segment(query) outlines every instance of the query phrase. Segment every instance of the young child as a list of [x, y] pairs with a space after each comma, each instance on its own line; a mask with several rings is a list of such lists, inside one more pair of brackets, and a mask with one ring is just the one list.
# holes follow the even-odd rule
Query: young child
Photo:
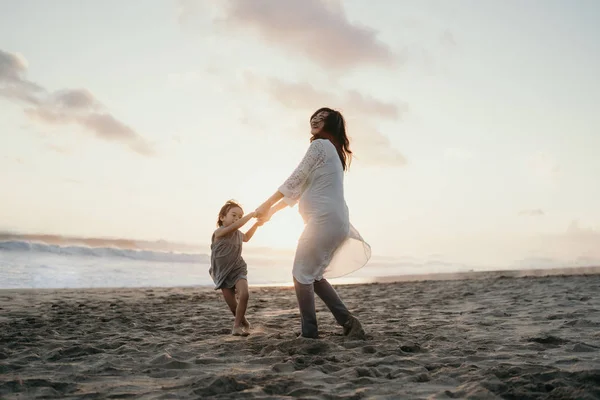
[[[235, 319], [232, 334], [236, 336], [245, 336], [249, 335], [250, 324], [245, 317], [249, 296], [247, 278], [247, 265], [242, 256], [242, 242], [247, 242], [252, 238], [258, 227], [262, 225], [264, 220], [258, 220], [245, 234], [238, 230], [250, 220], [255, 217], [255, 211], [244, 216], [242, 208], [236, 201], [230, 200], [220, 210], [217, 222], [218, 228], [214, 231], [211, 241], [211, 264], [209, 273], [215, 284], [215, 290], [221, 289], [225, 301], [234, 315]], [[239, 303], [235, 300], [237, 292]]]

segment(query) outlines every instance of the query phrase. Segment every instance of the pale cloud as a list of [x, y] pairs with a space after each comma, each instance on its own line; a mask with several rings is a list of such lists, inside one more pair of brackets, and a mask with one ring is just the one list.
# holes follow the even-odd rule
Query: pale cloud
[[[230, 30], [241, 29], [245, 32], [256, 32], [265, 42], [277, 46], [286, 51], [307, 57], [320, 66], [338, 71], [362, 65], [371, 65], [383, 67], [393, 67], [399, 62], [388, 45], [378, 39], [378, 32], [374, 29], [349, 20], [342, 3], [337, 0], [241, 0], [201, 1], [179, 0], [177, 7], [178, 16], [180, 23], [195, 13], [206, 12], [219, 15], [212, 18], [214, 23], [224, 23]], [[204, 10], [199, 10], [200, 4]]]
[[541, 151], [532, 155], [528, 160], [527, 164], [534, 178], [541, 182], [551, 184], [555, 184], [557, 183], [561, 173], [560, 167], [555, 157], [548, 153]]
[[21, 164], [21, 165], [25, 164], [24, 160], [22, 158], [18, 157], [13, 157], [5, 156], [4, 159], [11, 161], [15, 162], [13, 163]]
[[176, 0], [176, 13], [178, 22], [182, 25], [184, 25], [189, 15], [195, 15], [199, 11], [199, 7], [200, 3], [195, 0]]
[[381, 133], [374, 127], [378, 119], [399, 120], [408, 110], [408, 105], [403, 102], [390, 102], [379, 100], [355, 91], [343, 91], [339, 93], [316, 88], [308, 83], [296, 83], [288, 82], [275, 78], [267, 78], [259, 77], [251, 73], [245, 73], [246, 82], [250, 89], [263, 93], [271, 99], [291, 111], [305, 115], [307, 127], [310, 114], [321, 107], [327, 106], [341, 111], [345, 116], [348, 129], [348, 133], [357, 149], [356, 158], [372, 166], [401, 166], [406, 164], [407, 160], [400, 151], [394, 148], [389, 138]]
[[576, 238], [587, 237], [592, 237], [598, 240], [598, 243], [600, 243], [600, 231], [597, 230], [591, 227], [582, 227], [579, 220], [572, 220], [567, 229], [567, 234], [571, 236]]
[[189, 72], [177, 73], [169, 73], [167, 76], [167, 87], [171, 89], [182, 88], [186, 88], [192, 85], [199, 84], [202, 80], [202, 74], [197, 71], [187, 71]]
[[65, 178], [64, 180], [63, 178], [63, 183], [69, 184], [72, 185], [79, 185], [83, 184], [83, 181], [76, 179], [69, 178]]
[[468, 160], [473, 158], [474, 156], [472, 152], [464, 148], [458, 147], [452, 147], [450, 148], [446, 148], [444, 151], [444, 158], [450, 160]]
[[455, 39], [454, 36], [450, 30], [446, 29], [442, 33], [440, 37], [440, 43], [443, 45], [451, 47], [455, 47], [457, 44]]
[[47, 144], [45, 147], [50, 150], [59, 154], [68, 154], [70, 153], [69, 149], [68, 149], [65, 147], [53, 144]]
[[74, 124], [93, 134], [100, 139], [117, 142], [142, 155], [152, 155], [154, 151], [149, 143], [133, 129], [110, 114], [100, 102], [87, 89], [65, 89], [53, 92], [49, 92], [41, 86], [24, 78], [28, 65], [24, 57], [18, 54], [14, 54], [0, 50], [0, 97], [26, 104], [24, 111], [28, 117], [42, 123], [55, 125]]
[[367, 165], [377, 167], [396, 167], [405, 166], [408, 162], [405, 156], [397, 149], [392, 144], [389, 138], [381, 133], [379, 130], [366, 123], [353, 121], [347, 123], [348, 133], [352, 142], [351, 146], [354, 152], [354, 158], [359, 162], [363, 162]]
[[545, 215], [544, 211], [541, 209], [529, 209], [525, 210], [521, 210], [519, 213], [520, 216], [536, 217]]
[[28, 64], [26, 60], [21, 54], [17, 53], [13, 54], [0, 49], [0, 96], [10, 99], [16, 100], [32, 104], [38, 104], [39, 100], [36, 95], [45, 90], [36, 84], [23, 78], [23, 76], [27, 70]]
[[288, 82], [272, 77], [259, 77], [251, 73], [245, 73], [246, 81], [250, 88], [261, 90], [273, 99], [288, 108], [293, 109], [316, 110], [324, 104], [335, 104], [337, 108], [352, 113], [352, 115], [370, 118], [378, 117], [393, 120], [399, 120], [409, 109], [408, 104], [402, 101], [390, 102], [379, 100], [354, 90], [345, 91], [340, 94], [317, 88], [306, 82]]
[[541, 235], [537, 238], [538, 242], [539, 253], [546, 257], [550, 257], [561, 260], [570, 260], [578, 258], [589, 260], [595, 260], [600, 264], [600, 231], [593, 227], [583, 227], [578, 220], [573, 220], [568, 227], [563, 233], [546, 235]]
[[181, 136], [177, 135], [173, 135], [171, 138], [172, 141], [177, 143], [180, 144], [182, 143], [182, 139]]

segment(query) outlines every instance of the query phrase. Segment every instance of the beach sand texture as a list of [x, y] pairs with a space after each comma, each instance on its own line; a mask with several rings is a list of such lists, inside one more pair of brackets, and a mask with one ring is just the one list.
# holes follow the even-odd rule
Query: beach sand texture
[[469, 398], [478, 399], [600, 399], [600, 275], [590, 275], [366, 284], [336, 287], [348, 306], [360, 318], [368, 334], [367, 341], [347, 340], [322, 303], [317, 301], [321, 335], [320, 340], [298, 339], [299, 318], [292, 288], [252, 288], [248, 316], [254, 332], [247, 338], [230, 336], [233, 319], [217, 291], [193, 288], [56, 290], [0, 290], [0, 399], [56, 398], [65, 399], [175, 399], [210, 398], [267, 399], [286, 398], [323, 399]]

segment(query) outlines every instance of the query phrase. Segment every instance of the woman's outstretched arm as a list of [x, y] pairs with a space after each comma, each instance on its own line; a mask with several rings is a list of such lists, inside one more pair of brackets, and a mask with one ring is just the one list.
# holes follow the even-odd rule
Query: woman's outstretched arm
[[281, 200], [284, 196], [279, 190], [278, 190], [262, 204], [255, 211], [257, 218], [264, 218], [269, 212], [269, 211], [273, 205], [274, 204]]
[[285, 201], [281, 200], [278, 203], [271, 207], [267, 209], [264, 216], [260, 217], [259, 216], [259, 221], [263, 222], [262, 223], [266, 222], [270, 220], [274, 214], [287, 207], [288, 207], [288, 205]]
[[281, 200], [276, 204], [277, 205], [272, 206], [267, 217], [270, 218], [276, 213], [287, 207], [288, 207], [288, 205], [285, 201]]
[[292, 206], [298, 201], [305, 189], [308, 179], [313, 171], [324, 164], [326, 156], [326, 152], [322, 140], [315, 140], [310, 145], [302, 160], [294, 171], [272, 196], [269, 197], [256, 211], [258, 217], [264, 217], [272, 206], [283, 199], [287, 205]]

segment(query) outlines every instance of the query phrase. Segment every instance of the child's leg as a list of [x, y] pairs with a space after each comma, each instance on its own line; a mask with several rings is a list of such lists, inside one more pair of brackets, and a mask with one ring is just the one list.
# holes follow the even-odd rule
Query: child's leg
[[246, 279], [239, 279], [236, 283], [235, 287], [238, 295], [239, 299], [235, 313], [235, 318], [234, 327], [238, 327], [243, 326], [247, 324], [245, 317], [245, 313], [247, 308], [249, 297], [248, 284]]
[[235, 293], [235, 289], [231, 288], [221, 288], [222, 291], [224, 299], [231, 311], [234, 316], [236, 315], [237, 303]]
[[[235, 318], [238, 304], [236, 298], [236, 293], [235, 288], [221, 288], [223, 296], [233, 315]], [[250, 329], [250, 324], [244, 316], [242, 324], [246, 329]]]

